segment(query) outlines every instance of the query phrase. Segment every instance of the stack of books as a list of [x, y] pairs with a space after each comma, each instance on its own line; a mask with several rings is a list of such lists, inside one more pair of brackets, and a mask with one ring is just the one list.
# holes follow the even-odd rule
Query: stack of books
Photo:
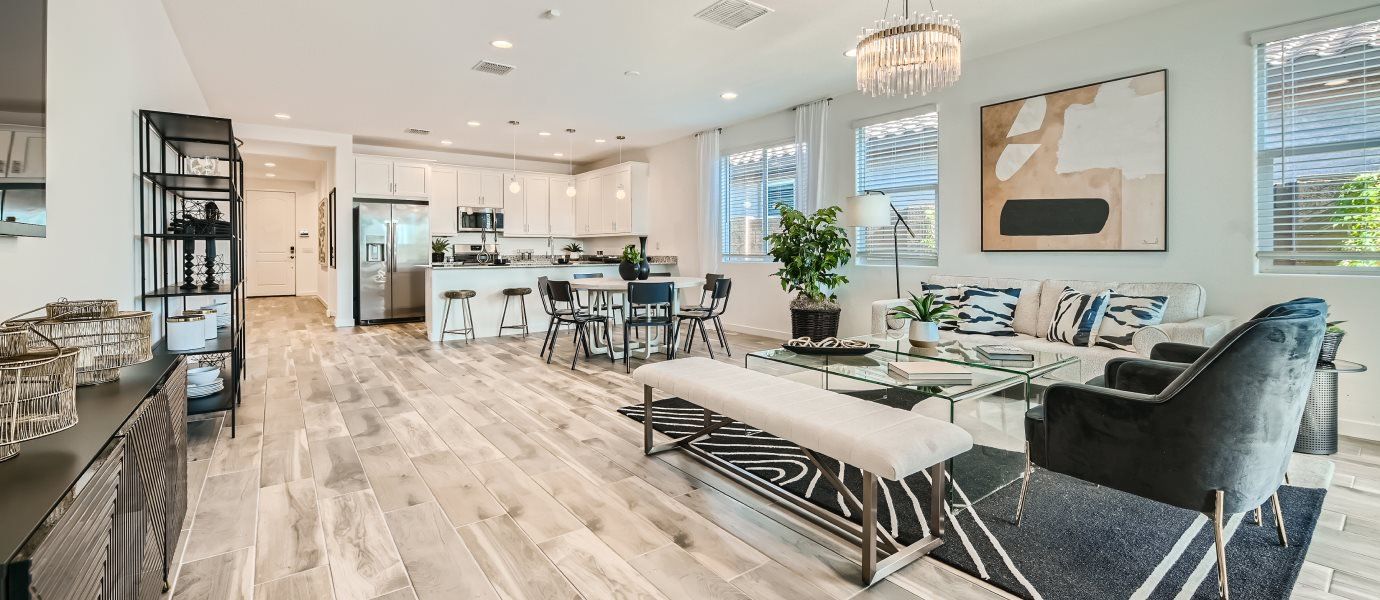
[[981, 345], [976, 347], [977, 352], [985, 359], [995, 361], [1033, 361], [1035, 357], [1033, 353], [1018, 347], [1010, 345], [1000, 344], [1002, 345]]
[[973, 372], [968, 368], [960, 365], [939, 361], [922, 360], [918, 361], [895, 361], [888, 364], [889, 372], [895, 377], [913, 384], [930, 385], [964, 385], [971, 384], [973, 380]]

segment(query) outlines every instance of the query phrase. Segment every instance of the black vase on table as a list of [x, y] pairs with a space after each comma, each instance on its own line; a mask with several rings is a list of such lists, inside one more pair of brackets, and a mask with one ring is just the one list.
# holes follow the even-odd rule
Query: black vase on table
[[622, 279], [626, 281], [630, 281], [637, 280], [639, 275], [639, 265], [625, 260], [619, 261], [619, 274]]
[[650, 265], [646, 251], [647, 236], [639, 236], [641, 261], [637, 264], [637, 280], [648, 280], [650, 273]]

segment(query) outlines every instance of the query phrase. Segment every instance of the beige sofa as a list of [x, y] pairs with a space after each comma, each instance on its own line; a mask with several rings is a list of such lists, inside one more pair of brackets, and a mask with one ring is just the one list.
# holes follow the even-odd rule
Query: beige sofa
[[[941, 338], [968, 344], [1007, 343], [1033, 351], [1054, 352], [1078, 356], [1081, 364], [1081, 381], [1103, 374], [1104, 365], [1114, 357], [1147, 357], [1155, 344], [1168, 341], [1210, 346], [1233, 326], [1232, 318], [1222, 316], [1205, 316], [1206, 292], [1200, 285], [1188, 283], [1130, 283], [1072, 280], [1038, 280], [934, 275], [925, 283], [947, 286], [972, 286], [1021, 289], [1013, 321], [1016, 336], [988, 336], [941, 331]], [[1138, 330], [1132, 340], [1135, 353], [1101, 346], [1079, 347], [1044, 339], [1059, 297], [1065, 286], [1088, 294], [1110, 289], [1119, 294], [1142, 296], [1165, 296], [1167, 300], [1163, 323]], [[904, 300], [894, 299], [874, 302], [872, 306], [872, 333], [885, 334], [887, 313]]]

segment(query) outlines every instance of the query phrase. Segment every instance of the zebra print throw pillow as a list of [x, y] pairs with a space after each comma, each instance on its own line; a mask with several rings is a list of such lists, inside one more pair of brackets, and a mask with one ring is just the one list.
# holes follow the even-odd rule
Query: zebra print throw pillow
[[[956, 316], [961, 305], [962, 295], [962, 289], [955, 287], [950, 287], [934, 284], [926, 283], [922, 285], [922, 291], [926, 293], [934, 293], [937, 299], [953, 306], [955, 310], [949, 314]], [[937, 326], [941, 330], [953, 331], [957, 329], [957, 325], [954, 321], [951, 320], [947, 321], [940, 321]]]
[[1096, 345], [1128, 351], [1133, 351], [1132, 338], [1139, 329], [1161, 323], [1163, 319], [1167, 296], [1130, 296], [1111, 293], [1106, 314], [1099, 329]]
[[1016, 336], [1013, 326], [1014, 314], [1021, 288], [988, 288], [972, 286], [963, 286], [958, 309], [957, 333], [999, 336]]
[[1056, 307], [1046, 338], [1051, 341], [1061, 342], [1077, 346], [1092, 346], [1106, 312], [1111, 290], [1105, 290], [1095, 295], [1085, 294], [1066, 287], [1062, 293]]

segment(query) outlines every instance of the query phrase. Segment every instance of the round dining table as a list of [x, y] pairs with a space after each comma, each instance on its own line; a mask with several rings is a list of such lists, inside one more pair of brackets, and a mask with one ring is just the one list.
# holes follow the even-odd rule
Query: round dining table
[[[612, 327], [615, 303], [613, 297], [620, 297], [624, 316], [629, 315], [631, 309], [627, 301], [627, 291], [630, 281], [610, 278], [588, 278], [571, 280], [570, 285], [573, 290], [583, 290], [591, 294], [604, 297], [601, 301], [589, 303], [594, 307], [603, 309], [595, 313], [608, 317]], [[704, 286], [705, 281], [704, 277], [682, 276], [654, 276], [637, 283], [671, 283], [677, 291]], [[638, 342], [636, 350], [640, 351], [643, 358], [648, 358], [654, 352], [660, 350], [670, 354], [671, 350], [668, 344], [662, 344], [657, 331], [650, 331], [645, 342]], [[601, 346], [602, 336], [591, 336], [591, 352], [599, 354], [611, 353], [615, 359], [623, 358], [621, 350]], [[680, 309], [679, 292], [672, 295], [671, 315], [677, 314]]]

